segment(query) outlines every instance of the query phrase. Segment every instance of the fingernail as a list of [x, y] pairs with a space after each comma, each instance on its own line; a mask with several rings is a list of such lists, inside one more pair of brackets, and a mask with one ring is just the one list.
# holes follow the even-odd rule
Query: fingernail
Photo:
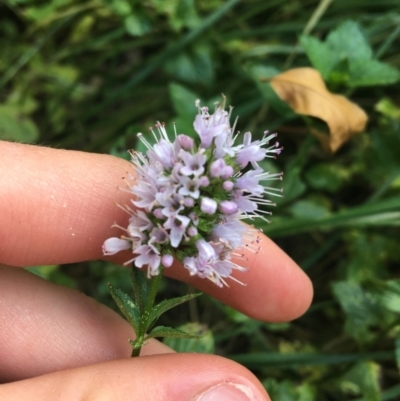
[[255, 391], [251, 388], [247, 386], [241, 384], [233, 383], [223, 383], [208, 389], [197, 397], [195, 401], [261, 401], [265, 398], [261, 398], [255, 394]]

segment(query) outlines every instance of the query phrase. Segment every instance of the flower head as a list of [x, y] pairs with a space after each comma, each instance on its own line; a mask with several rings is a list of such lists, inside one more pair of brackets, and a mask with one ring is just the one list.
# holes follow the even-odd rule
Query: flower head
[[109, 255], [131, 248], [134, 256], [126, 264], [132, 263], [139, 268], [148, 265], [148, 275], [157, 275], [162, 267], [171, 267], [174, 258], [181, 262], [190, 274], [209, 279], [219, 286], [227, 285], [225, 279], [232, 278], [232, 270], [247, 270], [234, 262], [233, 258], [244, 258], [238, 249], [242, 246], [257, 252], [260, 239], [258, 231], [242, 223], [243, 218], [253, 220], [257, 218], [267, 221], [264, 206], [273, 205], [271, 201], [263, 198], [265, 194], [280, 196], [280, 190], [263, 186], [262, 181], [282, 179], [282, 174], [271, 174], [263, 170], [258, 163], [266, 157], [274, 157], [282, 150], [277, 143], [266, 147], [276, 135], [265, 132], [261, 139], [253, 140], [250, 132], [245, 133], [242, 143], [238, 143], [238, 138], [229, 122], [231, 111], [225, 111], [224, 103], [211, 114], [207, 107], [200, 107], [200, 101], [196, 102], [198, 112], [194, 122], [194, 130], [199, 135], [197, 139], [185, 134], [175, 135], [175, 139], [171, 141], [163, 124], [157, 123], [156, 130], [150, 129], [157, 142], [152, 146], [140, 133], [139, 138], [148, 149], [145, 156], [139, 153], [132, 153], [132, 162], [135, 166], [138, 179], [130, 189], [134, 197], [131, 202], [139, 209], [127, 210], [131, 215], [128, 226], [125, 230], [128, 236], [107, 239], [103, 246], [103, 253]]

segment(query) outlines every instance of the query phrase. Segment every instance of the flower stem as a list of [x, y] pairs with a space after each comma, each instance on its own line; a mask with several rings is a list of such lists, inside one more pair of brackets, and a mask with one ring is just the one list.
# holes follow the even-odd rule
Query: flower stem
[[163, 268], [160, 266], [158, 275], [154, 276], [149, 279], [150, 283], [150, 289], [145, 309], [145, 314], [147, 318], [153, 306], [157, 292], [158, 292], [159, 284], [160, 284], [163, 272]]
[[[136, 332], [137, 337], [134, 343], [131, 355], [131, 357], [135, 357], [139, 356], [142, 348], [145, 343], [145, 339], [146, 333], [150, 327], [149, 326], [149, 321], [150, 313], [153, 307], [157, 292], [162, 278], [163, 268], [160, 268], [159, 274], [148, 279], [144, 284], [148, 286], [149, 290], [146, 301], [145, 307], [140, 318], [140, 323], [137, 334]], [[133, 282], [137, 276], [134, 274], [131, 275]], [[137, 269], [134, 265], [131, 269]]]
[[137, 357], [141, 354], [140, 353], [142, 347], [141, 346], [138, 348], [133, 348], [132, 350], [131, 357]]

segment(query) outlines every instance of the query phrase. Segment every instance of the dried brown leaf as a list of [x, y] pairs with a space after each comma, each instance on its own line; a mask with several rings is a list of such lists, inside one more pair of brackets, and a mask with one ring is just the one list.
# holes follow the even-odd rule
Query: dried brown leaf
[[312, 128], [314, 134], [318, 133], [317, 137], [325, 148], [328, 147], [333, 153], [353, 135], [363, 131], [366, 125], [368, 118], [365, 112], [358, 106], [343, 96], [334, 94], [328, 91], [322, 78], [319, 72], [312, 68], [305, 67], [292, 69], [273, 77], [270, 81], [272, 87], [279, 97], [284, 101], [297, 113], [312, 116], [325, 121], [329, 128], [330, 133], [329, 137]]

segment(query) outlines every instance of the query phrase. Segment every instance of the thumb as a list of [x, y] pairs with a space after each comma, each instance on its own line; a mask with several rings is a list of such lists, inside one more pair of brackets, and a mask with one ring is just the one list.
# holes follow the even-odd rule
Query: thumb
[[96, 400], [143, 401], [263, 401], [270, 400], [265, 391], [253, 374], [243, 367], [231, 361], [217, 356], [196, 354], [164, 354], [131, 359], [118, 360], [79, 368], [62, 371], [0, 386], [0, 399], [5, 401], [18, 399], [20, 401], [50, 399], [54, 401]]

